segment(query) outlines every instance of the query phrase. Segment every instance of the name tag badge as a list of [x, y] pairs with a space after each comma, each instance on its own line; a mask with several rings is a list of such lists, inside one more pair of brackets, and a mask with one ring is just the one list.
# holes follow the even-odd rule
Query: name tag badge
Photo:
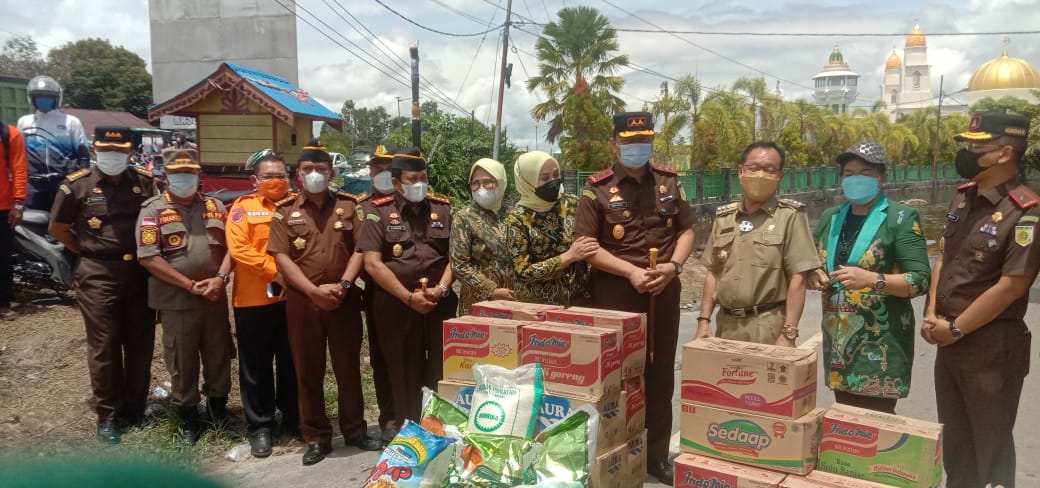
[[390, 225], [392, 226], [387, 226], [387, 231], [404, 231], [406, 230], [404, 226], [396, 225]]
[[291, 219], [287, 221], [288, 226], [289, 225], [301, 225], [306, 223], [306, 219]]
[[998, 235], [998, 229], [995, 225], [991, 224], [984, 224], [979, 230], [984, 233], [994, 236]]
[[959, 215], [954, 213], [948, 213], [947, 216], [947, 220], [951, 222], [957, 222], [959, 219]]
[[438, 229], [442, 229], [445, 227], [444, 226], [443, 222], [436, 221], [431, 223], [431, 227]]
[[658, 200], [662, 203], [664, 203], [670, 201], [674, 199], [674, 196], [672, 195], [668, 195], [663, 197], [662, 197]]
[[105, 196], [95, 196], [93, 197], [89, 197], [86, 199], [86, 203], [98, 203], [107, 201]]
[[628, 202], [626, 201], [617, 201], [615, 202], [609, 202], [608, 204], [608, 208], [611, 209], [621, 209], [628, 208]]

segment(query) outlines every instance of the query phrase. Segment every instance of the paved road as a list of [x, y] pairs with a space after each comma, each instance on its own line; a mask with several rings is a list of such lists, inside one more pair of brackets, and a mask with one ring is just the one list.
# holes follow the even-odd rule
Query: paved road
[[[322, 463], [306, 468], [300, 465], [301, 452], [260, 460], [252, 459], [226, 467], [215, 474], [229, 485], [254, 488], [313, 487], [329, 487], [360, 486], [378, 457], [375, 453], [362, 452], [352, 448], [344, 449], [340, 437], [334, 444], [338, 449]], [[1026, 379], [1015, 432], [1018, 462], [1017, 484], [1021, 487], [1037, 487], [1040, 483], [1040, 436], [1040, 373], [1035, 372]], [[937, 422], [932, 374], [932, 367], [935, 357], [935, 348], [918, 337], [911, 395], [897, 406], [898, 414]], [[820, 321], [820, 297], [818, 292], [810, 292], [801, 325], [803, 332], [802, 342], [812, 335]], [[692, 339], [695, 328], [696, 311], [683, 312], [680, 335], [680, 354], [676, 357], [681, 359], [681, 344]], [[1035, 284], [1031, 294], [1031, 306], [1025, 321], [1031, 325], [1040, 324], [1040, 288]], [[677, 395], [673, 402], [675, 434], [672, 439], [673, 453], [678, 453], [679, 400]], [[818, 405], [825, 407], [833, 403], [833, 396], [820, 380], [818, 390]], [[1033, 338], [1032, 351], [1034, 355], [1040, 354], [1040, 340], [1038, 331]], [[914, 299], [914, 306], [919, 315], [923, 308], [924, 298]], [[646, 486], [658, 487], [663, 485], [648, 478]], [[676, 384], [679, 384], [680, 367], [676, 364]], [[1034, 361], [1033, 371], [1037, 369], [1038, 362]]]

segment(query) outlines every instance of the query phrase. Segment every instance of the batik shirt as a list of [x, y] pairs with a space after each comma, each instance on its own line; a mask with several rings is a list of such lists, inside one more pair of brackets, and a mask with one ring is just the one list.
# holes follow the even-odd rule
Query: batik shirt
[[490, 299], [492, 292], [498, 288], [514, 288], [513, 263], [506, 230], [506, 220], [509, 210], [504, 206], [496, 213], [474, 204], [457, 211], [454, 217], [450, 243], [450, 260], [454, 275], [461, 285], [459, 301], [459, 315], [470, 315], [473, 303]]
[[515, 299], [524, 302], [571, 306], [586, 299], [589, 273], [589, 266], [581, 261], [564, 268], [560, 255], [569, 249], [574, 239], [573, 231], [575, 222], [577, 199], [576, 195], [564, 194], [551, 209], [545, 212], [538, 212], [519, 205], [512, 211], [507, 219], [508, 236], [516, 279]]

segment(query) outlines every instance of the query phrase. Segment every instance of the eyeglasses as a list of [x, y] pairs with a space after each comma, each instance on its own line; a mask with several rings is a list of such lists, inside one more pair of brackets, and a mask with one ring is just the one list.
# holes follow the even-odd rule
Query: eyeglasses
[[497, 181], [491, 178], [485, 178], [483, 179], [475, 179], [470, 182], [470, 187], [472, 191], [476, 191], [483, 188], [490, 190], [497, 188]]
[[783, 171], [780, 168], [766, 167], [754, 165], [741, 165], [745, 171], [752, 172], [763, 171], [771, 175], [778, 175]]

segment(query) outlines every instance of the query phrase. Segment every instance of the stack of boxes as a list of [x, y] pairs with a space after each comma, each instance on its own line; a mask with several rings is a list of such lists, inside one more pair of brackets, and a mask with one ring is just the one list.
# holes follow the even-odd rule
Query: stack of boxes
[[[544, 393], [538, 419], [540, 430], [567, 416], [582, 405], [592, 405], [599, 413], [599, 431], [597, 435], [597, 458], [589, 485], [595, 488], [622, 488], [642, 486], [646, 473], [645, 397], [642, 387], [642, 372], [645, 355], [645, 318], [641, 315], [580, 308], [579, 313], [565, 314], [561, 307], [505, 301], [490, 301], [474, 304], [473, 315], [448, 320], [443, 323], [444, 379], [438, 386], [438, 393], [462, 408], [471, 408], [474, 383], [472, 368], [475, 363], [492, 364], [512, 369], [524, 364], [540, 363], [542, 367]], [[624, 347], [628, 340], [622, 338], [630, 338], [638, 347]]]

